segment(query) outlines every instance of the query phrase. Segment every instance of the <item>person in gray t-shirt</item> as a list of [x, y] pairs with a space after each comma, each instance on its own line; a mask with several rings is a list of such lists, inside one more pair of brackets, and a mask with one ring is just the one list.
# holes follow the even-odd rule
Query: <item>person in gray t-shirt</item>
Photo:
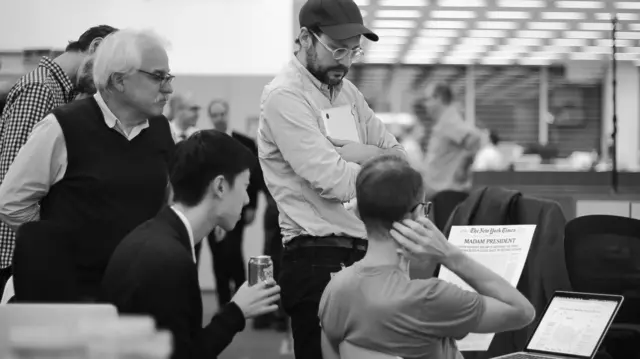
[[[403, 159], [392, 156], [380, 156], [364, 164], [356, 180], [357, 206], [358, 212], [368, 231], [368, 248], [364, 259], [335, 274], [325, 290], [320, 303], [319, 316], [322, 329], [322, 350], [325, 359], [339, 358], [339, 347], [344, 340], [353, 346], [407, 359], [417, 358], [462, 359], [454, 341], [472, 332], [485, 333], [512, 330], [528, 325], [534, 318], [535, 312], [528, 300], [506, 281], [473, 260], [447, 241], [442, 234], [424, 215], [424, 185], [420, 174]], [[466, 281], [476, 292], [467, 291], [440, 279], [411, 280], [405, 268], [407, 258], [424, 265], [435, 262], [444, 265]]]

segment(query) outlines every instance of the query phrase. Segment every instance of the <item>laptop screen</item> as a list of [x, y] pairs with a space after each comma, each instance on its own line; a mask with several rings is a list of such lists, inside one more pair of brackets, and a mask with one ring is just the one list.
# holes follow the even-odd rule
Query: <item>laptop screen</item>
[[546, 310], [527, 346], [527, 350], [580, 357], [590, 358], [600, 343], [617, 311], [622, 298], [593, 295], [594, 297], [579, 293], [565, 293], [567, 296], [556, 293]]

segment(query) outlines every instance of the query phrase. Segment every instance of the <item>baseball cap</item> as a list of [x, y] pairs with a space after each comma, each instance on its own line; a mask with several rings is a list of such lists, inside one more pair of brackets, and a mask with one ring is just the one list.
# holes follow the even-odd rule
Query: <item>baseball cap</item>
[[302, 7], [299, 14], [299, 22], [301, 27], [312, 27], [317, 26], [321, 31], [334, 40], [344, 40], [361, 34], [371, 41], [378, 41], [379, 37], [365, 26], [363, 20], [360, 10], [357, 5], [353, 0], [308, 0]]

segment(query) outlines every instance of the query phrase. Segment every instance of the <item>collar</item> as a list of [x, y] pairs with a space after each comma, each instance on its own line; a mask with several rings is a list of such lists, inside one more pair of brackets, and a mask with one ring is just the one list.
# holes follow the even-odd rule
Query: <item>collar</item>
[[342, 81], [339, 85], [330, 87], [329, 85], [323, 83], [319, 80], [312, 74], [308, 70], [300, 61], [295, 55], [292, 56], [291, 63], [292, 65], [301, 75], [306, 77], [314, 86], [331, 99], [337, 97], [341, 90], [342, 86]]
[[[124, 128], [121, 122], [113, 113], [109, 108], [98, 90], [94, 96], [94, 98], [103, 113], [105, 122], [109, 126], [107, 127], [113, 128], [117, 125], [122, 128]], [[139, 128], [139, 130], [145, 129], [150, 126], [148, 120], [144, 120], [146, 121], [134, 127], [135, 129]], [[133, 133], [133, 130], [130, 132]]]
[[40, 61], [38, 67], [42, 67], [48, 70], [53, 76], [61, 87], [65, 98], [66, 102], [71, 102], [75, 96], [73, 92], [73, 85], [69, 77], [56, 62], [54, 62], [50, 57], [43, 56]]
[[186, 228], [189, 238], [191, 244], [190, 247], [194, 263], [198, 262], [197, 261], [195, 251], [195, 244], [193, 231], [191, 226], [188, 220], [185, 215], [174, 206], [171, 206], [172, 211], [173, 210], [183, 223]]

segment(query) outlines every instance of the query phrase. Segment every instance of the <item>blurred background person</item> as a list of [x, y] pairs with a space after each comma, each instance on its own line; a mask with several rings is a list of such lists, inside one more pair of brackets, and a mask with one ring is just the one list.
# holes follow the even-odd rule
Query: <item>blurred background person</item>
[[[75, 98], [74, 85], [80, 68], [86, 58], [93, 54], [104, 37], [117, 30], [109, 25], [100, 25], [86, 30], [77, 41], [70, 42], [63, 53], [54, 59], [45, 56], [40, 61], [36, 69], [22, 77], [9, 91], [0, 119], [0, 184], [3, 183], [8, 170], [36, 124], [55, 108], [71, 102]], [[2, 289], [11, 272], [10, 266], [13, 254], [15, 237], [14, 232], [6, 223], [0, 221], [0, 289]]]
[[98, 91], [95, 95], [55, 109], [35, 126], [31, 135], [11, 166], [0, 188], [0, 219], [14, 229], [27, 222], [43, 219], [70, 228], [78, 234], [77, 251], [74, 256], [80, 289], [79, 300], [93, 301], [96, 297], [102, 275], [111, 254], [122, 238], [139, 224], [155, 216], [165, 203], [168, 187], [168, 162], [175, 145], [167, 119], [161, 114], [172, 90], [165, 41], [151, 31], [121, 30], [106, 37], [96, 52], [93, 73], [94, 80]]
[[494, 131], [489, 130], [488, 133], [489, 140], [485, 144], [479, 151], [476, 156], [472, 167], [474, 171], [503, 171], [507, 169], [509, 165], [505, 157], [497, 146], [500, 141], [498, 134]]
[[92, 96], [97, 92], [93, 79], [93, 66], [94, 58], [91, 54], [91, 56], [86, 57], [82, 64], [79, 68], [75, 85], [75, 94], [76, 92], [75, 100], [77, 100]]
[[442, 83], [431, 83], [425, 89], [423, 101], [427, 112], [433, 123], [424, 162], [422, 169], [422, 174], [425, 181], [427, 198], [440, 191], [449, 190], [465, 192], [470, 190], [472, 185], [471, 167], [475, 157], [483, 142], [484, 133], [471, 124], [465, 121], [455, 103], [453, 93], [449, 85]]
[[198, 131], [197, 124], [199, 117], [200, 106], [195, 102], [191, 94], [174, 93], [171, 97], [168, 104], [169, 106], [170, 125], [177, 142], [183, 141], [194, 133]]
[[411, 125], [404, 126], [402, 135], [400, 141], [400, 143], [404, 148], [407, 153], [407, 159], [411, 166], [416, 169], [420, 169], [424, 160], [424, 152], [422, 146], [422, 142], [424, 135], [424, 128], [422, 124], [413, 122]]

